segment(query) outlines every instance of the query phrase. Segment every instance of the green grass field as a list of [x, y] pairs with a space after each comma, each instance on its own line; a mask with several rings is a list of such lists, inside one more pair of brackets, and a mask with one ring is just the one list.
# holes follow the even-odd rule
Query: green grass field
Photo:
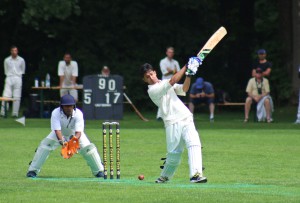
[[[250, 122], [246, 124], [242, 123], [243, 113], [229, 113], [225, 111], [216, 114], [216, 123], [209, 123], [206, 115], [195, 115], [195, 124], [199, 130], [203, 147], [203, 161], [205, 168], [205, 175], [209, 179], [207, 184], [189, 184], [187, 157], [186, 150], [183, 156], [182, 162], [171, 182], [164, 184], [154, 184], [155, 179], [160, 175], [160, 158], [165, 156], [166, 145], [163, 124], [155, 120], [155, 115], [150, 113], [146, 114], [150, 121], [144, 122], [140, 120], [132, 113], [126, 113], [121, 123], [121, 180], [106, 180], [94, 178], [84, 160], [79, 154], [68, 160], [62, 159], [58, 149], [51, 153], [37, 179], [29, 179], [25, 177], [29, 163], [39, 142], [49, 133], [49, 119], [26, 119], [26, 128], [16, 122], [12, 118], [0, 119], [1, 152], [0, 159], [1, 168], [0, 195], [0, 202], [173, 202], [300, 202], [300, 125], [293, 125], [295, 109], [280, 109], [275, 113], [275, 122], [271, 124]], [[86, 121], [86, 133], [92, 142], [96, 144], [102, 158], [101, 121]], [[140, 174], [145, 174], [145, 180], [141, 181], [136, 178]]]

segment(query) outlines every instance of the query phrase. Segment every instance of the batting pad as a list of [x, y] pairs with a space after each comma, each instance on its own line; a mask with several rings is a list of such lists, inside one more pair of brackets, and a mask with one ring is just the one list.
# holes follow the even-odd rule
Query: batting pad
[[181, 161], [181, 156], [182, 152], [177, 152], [173, 153], [168, 153], [167, 155], [166, 162], [163, 169], [160, 176], [167, 177], [170, 179], [174, 176], [175, 172], [179, 165]]
[[201, 177], [202, 175], [202, 155], [201, 146], [196, 145], [194, 146], [190, 146], [188, 149], [188, 160], [190, 172], [190, 177], [192, 177], [197, 173], [199, 173]]
[[57, 142], [53, 140], [46, 138], [41, 142], [41, 143], [38, 148], [30, 165], [28, 171], [34, 171], [37, 173], [39, 173], [43, 164], [44, 164], [50, 153], [52, 151], [56, 148], [57, 148]]
[[103, 166], [101, 162], [101, 159], [97, 150], [97, 149], [93, 143], [91, 143], [80, 150], [79, 153], [83, 156], [86, 161], [88, 166], [90, 166], [91, 170], [93, 174], [93, 175], [97, 175], [98, 172], [104, 170]]

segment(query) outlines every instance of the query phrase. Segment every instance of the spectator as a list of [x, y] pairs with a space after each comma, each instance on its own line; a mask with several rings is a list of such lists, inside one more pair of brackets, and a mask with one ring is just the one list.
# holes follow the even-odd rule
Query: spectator
[[203, 80], [204, 79], [200, 77], [198, 78], [197, 78], [196, 82], [192, 84], [190, 92], [190, 97], [189, 108], [192, 113], [194, 112], [195, 105], [205, 102], [206, 103], [209, 105], [210, 117], [210, 121], [213, 122], [214, 120], [214, 111], [215, 107], [214, 100], [215, 96], [214, 89], [212, 84]]
[[[18, 48], [15, 46], [11, 46], [10, 51], [11, 55], [4, 60], [4, 73], [6, 76], [3, 94], [3, 97], [13, 98], [16, 100], [13, 102], [12, 115], [14, 117], [18, 117], [19, 115], [19, 111], [21, 99], [22, 87], [22, 75], [25, 74], [25, 62], [23, 58], [19, 56], [18, 55]], [[2, 116], [4, 116], [5, 112], [4, 111], [4, 102], [2, 102], [1, 115]]]
[[[62, 97], [63, 95], [70, 94], [74, 97], [77, 102], [78, 98], [78, 93], [76, 89], [69, 89], [75, 86], [76, 86], [76, 82], [78, 75], [78, 65], [76, 61], [73, 61], [70, 53], [65, 53], [64, 56], [64, 60], [59, 62], [58, 67], [58, 75], [60, 78], [60, 80], [59, 87], [63, 88], [60, 90], [60, 96]], [[63, 89], [64, 87], [69, 88], [67, 89]]]
[[268, 79], [265, 78], [261, 75], [263, 75], [263, 71], [259, 68], [257, 68], [256, 71], [255, 77], [250, 79], [247, 86], [246, 91], [248, 93], [248, 97], [246, 98], [245, 107], [245, 118], [244, 122], [248, 122], [249, 114], [249, 110], [250, 112], [252, 102], [258, 103], [257, 104], [257, 117], [258, 121], [263, 121], [266, 119], [268, 123], [272, 122], [271, 112], [273, 111], [273, 104], [272, 99], [270, 95], [270, 90], [269, 83]]
[[102, 70], [101, 71], [101, 75], [104, 76], [108, 77], [110, 74], [110, 70], [108, 66], [103, 66]]
[[[299, 91], [299, 100], [298, 107], [297, 120], [296, 119], [295, 124], [300, 124], [300, 89]], [[300, 78], [300, 67], [299, 65], [298, 74], [298, 78]]]
[[252, 77], [255, 77], [256, 73], [256, 69], [259, 68], [262, 70], [262, 76], [265, 77], [269, 77], [271, 72], [272, 63], [267, 60], [266, 58], [266, 54], [267, 54], [265, 49], [259, 49], [257, 52], [258, 56], [258, 60], [254, 62], [252, 73]]
[[[161, 60], [160, 63], [160, 68], [162, 75], [162, 80], [167, 79], [173, 78], [171, 77], [180, 70], [180, 67], [178, 61], [177, 62], [174, 58], [175, 51], [173, 47], [167, 47], [166, 50], [166, 57]], [[157, 120], [160, 120], [161, 118], [161, 114], [160, 109], [158, 109], [157, 116]]]

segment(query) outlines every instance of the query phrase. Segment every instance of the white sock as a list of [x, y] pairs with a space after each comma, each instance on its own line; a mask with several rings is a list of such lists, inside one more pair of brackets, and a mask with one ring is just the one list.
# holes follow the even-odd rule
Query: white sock
[[190, 146], [188, 149], [188, 158], [190, 173], [190, 177], [192, 177], [197, 173], [199, 173], [201, 177], [202, 175], [202, 157], [201, 146]]
[[210, 114], [210, 119], [213, 119], [214, 118], [214, 114], [212, 114], [214, 113]]

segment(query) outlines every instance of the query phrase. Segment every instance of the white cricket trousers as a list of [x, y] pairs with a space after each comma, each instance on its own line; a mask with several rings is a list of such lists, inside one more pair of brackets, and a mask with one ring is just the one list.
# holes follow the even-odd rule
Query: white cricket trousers
[[202, 155], [200, 138], [193, 121], [193, 117], [191, 117], [166, 127], [167, 155], [166, 164], [165, 162], [164, 168], [161, 174], [163, 176], [170, 178], [174, 175], [175, 171], [180, 163], [181, 157], [182, 151], [183, 153], [185, 146], [188, 151], [188, 160], [190, 172], [188, 176], [192, 177], [197, 174], [202, 175]]
[[[16, 100], [13, 102], [12, 115], [13, 116], [19, 116], [19, 111], [21, 98], [22, 88], [22, 77], [18, 76], [7, 76], [5, 80], [5, 84], [3, 93], [3, 97], [13, 98]], [[2, 102], [1, 109], [1, 115], [4, 115], [4, 102]], [[7, 103], [7, 109], [9, 109], [9, 103]]]

